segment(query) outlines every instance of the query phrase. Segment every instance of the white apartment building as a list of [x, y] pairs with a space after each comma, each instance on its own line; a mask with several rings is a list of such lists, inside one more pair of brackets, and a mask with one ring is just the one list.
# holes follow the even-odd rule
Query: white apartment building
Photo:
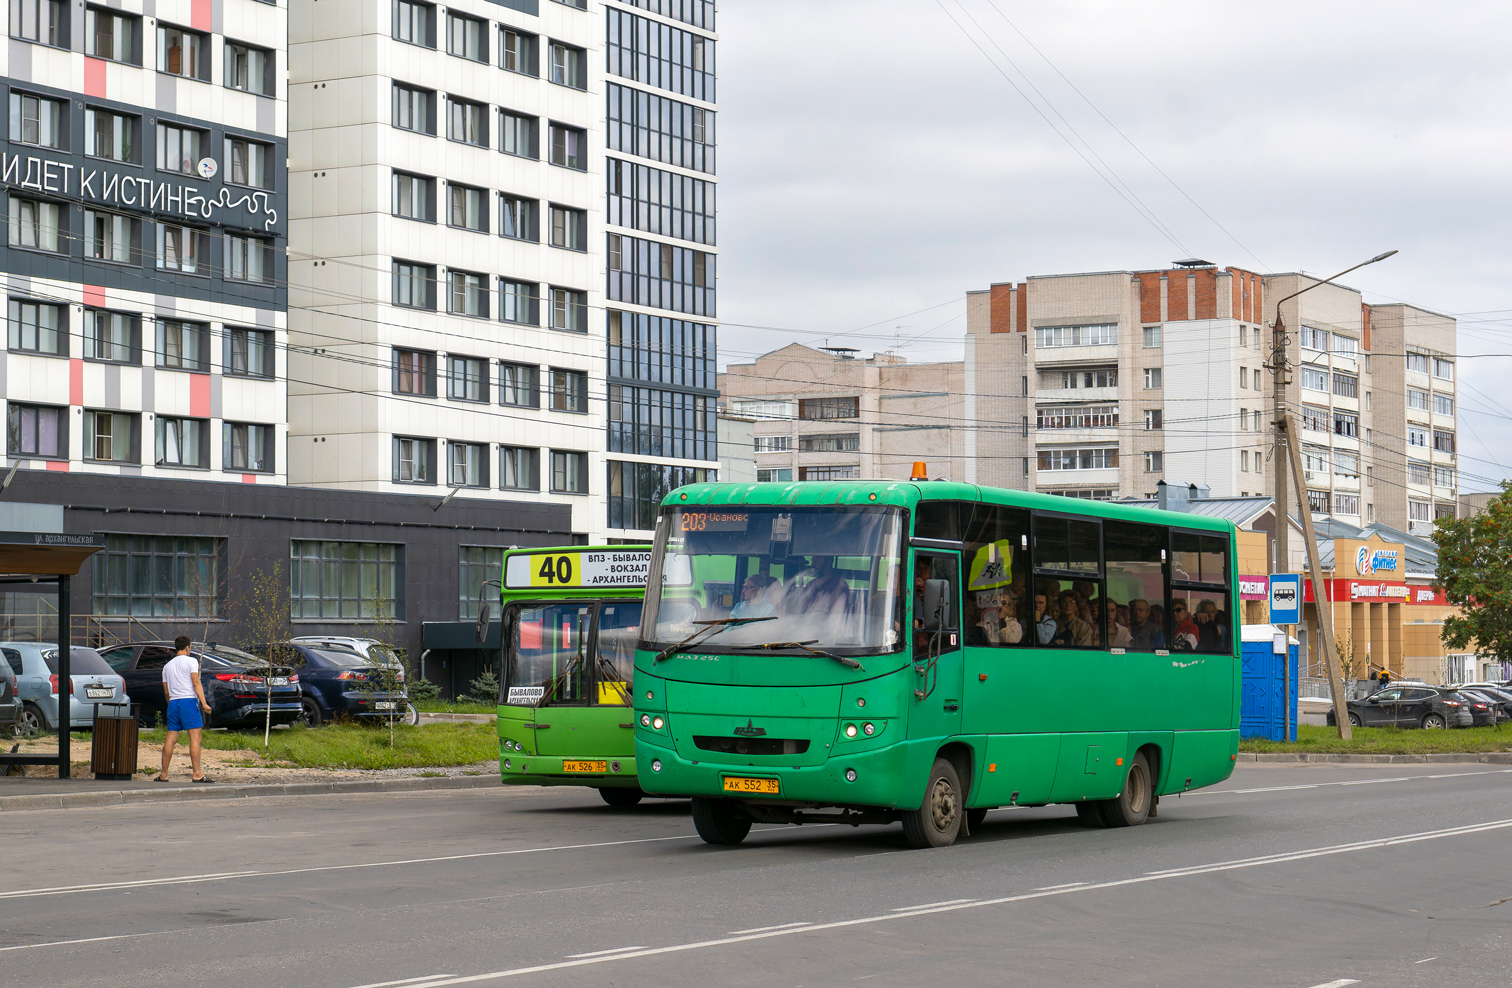
[[[1275, 300], [1316, 282], [1300, 274], [1265, 275], [1191, 260], [1166, 270], [1039, 276], [970, 293], [965, 368], [967, 481], [1093, 498], [1154, 496], [1157, 481], [1204, 484], [1215, 498], [1273, 494], [1271, 334]], [[1367, 306], [1354, 289], [1325, 284], [1281, 305], [1289, 332], [1292, 375], [1285, 402], [1297, 421], [1310, 501], [1315, 509], [1358, 525], [1379, 522], [1409, 531], [1426, 531], [1435, 516], [1454, 512], [1455, 496], [1454, 320], [1407, 306]]]
[[691, 0], [606, 4], [584, 0], [461, 0], [447, 6], [410, 0], [310, 0], [295, 7], [290, 25], [291, 119], [290, 482], [324, 488], [415, 493], [428, 488], [462, 497], [571, 506], [573, 531], [583, 538], [634, 537], [639, 518], [626, 523], [625, 504], [662, 477], [679, 482], [717, 469], [713, 400], [707, 398], [702, 444], [689, 435], [698, 398], [713, 395], [714, 317], [713, 70], [712, 2]]

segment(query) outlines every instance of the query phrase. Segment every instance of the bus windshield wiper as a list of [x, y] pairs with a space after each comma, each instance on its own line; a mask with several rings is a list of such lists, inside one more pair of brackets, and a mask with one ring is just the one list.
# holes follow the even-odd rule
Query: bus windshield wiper
[[661, 651], [654, 657], [653, 662], [658, 662], [686, 649], [702, 638], [708, 638], [730, 626], [747, 624], [764, 621], [775, 620], [777, 616], [765, 616], [761, 617], [745, 617], [691, 622], [702, 626], [681, 641]]
[[747, 646], [733, 646], [739, 649], [751, 649], [772, 650], [786, 648], [797, 648], [812, 654], [829, 658], [855, 670], [865, 671], [861, 663], [855, 659], [812, 647], [818, 639], [805, 641], [773, 642]]

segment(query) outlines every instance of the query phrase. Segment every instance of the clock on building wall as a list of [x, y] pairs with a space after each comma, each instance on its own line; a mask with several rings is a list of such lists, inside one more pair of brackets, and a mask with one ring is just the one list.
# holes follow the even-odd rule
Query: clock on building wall
[[215, 159], [211, 157], [205, 157], [200, 159], [197, 165], [197, 171], [200, 177], [207, 180], [212, 179], [216, 174], [218, 169], [218, 165]]

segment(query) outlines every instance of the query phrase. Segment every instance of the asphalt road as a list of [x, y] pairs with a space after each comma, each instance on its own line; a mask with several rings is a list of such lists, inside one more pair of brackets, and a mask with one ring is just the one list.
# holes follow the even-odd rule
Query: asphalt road
[[430, 988], [446, 984], [673, 986], [994, 985], [1315, 986], [1512, 985], [1512, 768], [1465, 766], [1243, 766], [1225, 786], [1162, 801], [1159, 820], [1120, 832], [1081, 828], [1064, 807], [995, 811], [975, 835], [946, 850], [907, 851], [898, 828], [759, 827], [739, 849], [708, 848], [695, 837], [685, 802], [650, 802], [630, 811], [609, 809], [589, 790], [491, 790], [291, 797], [9, 813], [0, 816], [0, 985]]

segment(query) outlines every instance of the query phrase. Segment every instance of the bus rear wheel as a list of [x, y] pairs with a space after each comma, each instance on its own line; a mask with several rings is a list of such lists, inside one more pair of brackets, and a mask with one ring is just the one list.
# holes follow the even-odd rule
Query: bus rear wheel
[[728, 800], [694, 797], [692, 801], [692, 814], [695, 827], [701, 839], [706, 843], [714, 845], [738, 845], [746, 838], [754, 822]]
[[910, 847], [917, 848], [943, 847], [952, 844], [958, 835], [965, 810], [958, 776], [952, 763], [944, 758], [936, 758], [920, 809], [903, 812], [902, 821], [905, 837]]
[[1111, 800], [1103, 801], [1100, 807], [1104, 825], [1110, 827], [1123, 827], [1139, 825], [1145, 822], [1153, 805], [1153, 782], [1146, 756], [1141, 752], [1134, 756], [1123, 789], [1119, 795]]
[[606, 804], [613, 807], [629, 807], [637, 805], [644, 798], [645, 794], [640, 788], [605, 787], [598, 790], [601, 797]]

